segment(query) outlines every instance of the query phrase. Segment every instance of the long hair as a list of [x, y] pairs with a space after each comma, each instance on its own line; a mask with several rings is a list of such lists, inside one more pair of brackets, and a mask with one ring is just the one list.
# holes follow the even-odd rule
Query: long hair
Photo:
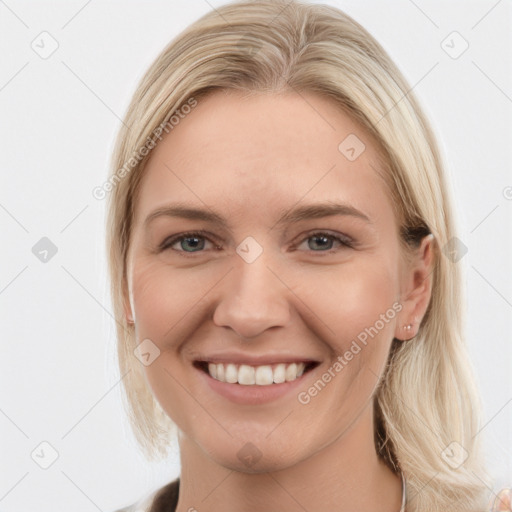
[[129, 106], [115, 144], [108, 187], [107, 246], [113, 308], [117, 326], [119, 363], [125, 392], [125, 403], [136, 438], [148, 458], [165, 457], [176, 427], [152, 396], [140, 362], [134, 355], [136, 344], [134, 327], [126, 322], [123, 306], [127, 289], [126, 260], [140, 181], [152, 147], [205, 95], [220, 89], [277, 93], [290, 90], [322, 95], [361, 125], [378, 147], [400, 229], [402, 252], [407, 257], [425, 234], [432, 233], [436, 241], [431, 300], [416, 337], [405, 344], [394, 338], [386, 370], [374, 398], [375, 442], [378, 455], [395, 471], [401, 470], [407, 479], [408, 511], [483, 511], [487, 499], [479, 432], [481, 401], [472, 379], [473, 370], [464, 341], [464, 293], [460, 264], [448, 249], [456, 243], [456, 225], [443, 164], [432, 129], [407, 81], [382, 47], [361, 25], [339, 9], [324, 5], [311, 5], [295, 0], [242, 0], [220, 7], [197, 20], [165, 47], [140, 80]]

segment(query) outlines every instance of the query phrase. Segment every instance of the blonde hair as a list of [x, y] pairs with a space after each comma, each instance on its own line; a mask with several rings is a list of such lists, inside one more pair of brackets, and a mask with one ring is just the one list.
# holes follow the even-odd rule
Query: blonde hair
[[[328, 98], [363, 127], [383, 154], [382, 164], [399, 221], [403, 254], [407, 254], [430, 232], [436, 241], [431, 300], [415, 340], [404, 343], [394, 339], [387, 368], [375, 396], [375, 440], [378, 453], [391, 468], [402, 471], [407, 479], [408, 511], [484, 511], [486, 501], [481, 450], [478, 435], [481, 402], [472, 380], [473, 369], [466, 351], [463, 333], [463, 292], [460, 265], [443, 254], [443, 249], [456, 236], [455, 223], [441, 157], [431, 128], [407, 81], [378, 42], [352, 18], [334, 7], [284, 0], [235, 1], [205, 15], [176, 37], [153, 62], [135, 91], [117, 139], [113, 155], [107, 228], [107, 245], [113, 307], [117, 324], [119, 361], [132, 428], [147, 458], [165, 457], [175, 427], [154, 398], [146, 382], [142, 366], [133, 353], [136, 346], [134, 327], [126, 322], [123, 306], [126, 289], [126, 259], [139, 186], [149, 155], [139, 151], [164, 130], [169, 133], [186, 105], [220, 89], [276, 93], [288, 91], [315, 93]], [[449, 447], [468, 458], [458, 467], [449, 461]]]

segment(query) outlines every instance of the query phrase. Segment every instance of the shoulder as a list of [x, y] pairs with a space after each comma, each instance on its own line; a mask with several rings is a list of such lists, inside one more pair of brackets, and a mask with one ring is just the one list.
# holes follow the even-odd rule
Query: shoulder
[[177, 505], [179, 490], [179, 477], [164, 486], [153, 491], [135, 503], [126, 507], [117, 510], [114, 512], [174, 512]]
[[512, 511], [512, 487], [507, 487], [509, 488], [504, 488], [489, 502], [488, 509], [490, 512], [507, 511]]

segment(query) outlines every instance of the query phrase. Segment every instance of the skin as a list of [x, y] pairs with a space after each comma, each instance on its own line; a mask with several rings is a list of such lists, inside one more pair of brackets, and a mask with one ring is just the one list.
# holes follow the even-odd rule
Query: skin
[[[387, 190], [379, 173], [376, 149], [364, 131], [326, 99], [312, 94], [252, 94], [222, 91], [206, 97], [154, 148], [140, 188], [127, 263], [128, 291], [125, 302], [126, 318], [134, 322], [138, 343], [149, 337], [161, 353], [144, 371], [153, 394], [179, 429], [181, 479], [178, 512], [194, 509], [203, 512], [265, 510], [294, 511], [317, 510], [398, 512], [401, 502], [401, 480], [377, 456], [373, 435], [373, 394], [384, 367], [393, 338], [412, 339], [430, 301], [433, 240], [427, 236], [408, 265], [400, 252], [397, 222]], [[397, 302], [401, 309], [308, 404], [299, 403], [296, 392], [260, 405], [235, 404], [208, 388], [191, 364], [198, 354], [235, 350], [254, 355], [283, 353], [315, 359], [322, 364], [306, 375], [299, 391], [308, 390], [366, 328], [371, 326]], [[347, 215], [312, 218], [282, 225], [276, 224], [281, 210], [329, 200], [350, 204], [368, 216], [371, 222]], [[145, 227], [144, 219], [156, 209], [178, 201], [217, 212], [227, 220], [227, 227], [204, 221], [160, 216]], [[349, 161], [337, 148], [349, 134], [355, 134], [367, 147], [355, 161]], [[248, 264], [235, 250], [250, 235], [264, 250], [256, 260]], [[206, 238], [181, 240], [159, 253], [158, 246], [173, 235], [196, 229], [208, 231]], [[257, 448], [260, 459], [250, 466], [236, 455], [249, 442]], [[321, 231], [355, 240], [353, 248], [313, 235]], [[402, 326], [413, 323], [413, 330], [405, 331]]]

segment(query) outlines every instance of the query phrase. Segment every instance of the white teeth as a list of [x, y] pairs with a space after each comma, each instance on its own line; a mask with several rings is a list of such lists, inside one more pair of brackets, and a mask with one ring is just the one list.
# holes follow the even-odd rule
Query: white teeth
[[224, 365], [222, 364], [217, 364], [216, 367], [216, 378], [221, 381], [225, 382], [225, 376]]
[[286, 369], [285, 376], [287, 382], [290, 381], [294, 380], [297, 376], [297, 366], [295, 363], [291, 363]]
[[238, 383], [244, 385], [251, 385], [255, 384], [255, 370], [253, 367], [246, 365], [240, 365], [238, 373]]
[[273, 382], [276, 383], [281, 383], [285, 382], [286, 369], [286, 365], [284, 364], [278, 364], [274, 370], [273, 375]]
[[228, 364], [226, 367], [225, 376], [226, 382], [231, 383], [237, 383], [238, 381], [238, 369], [236, 365], [232, 364]]
[[305, 367], [305, 363], [292, 363], [290, 364], [282, 363], [275, 365], [264, 365], [255, 367], [247, 365], [238, 365], [231, 363], [227, 364], [219, 363], [208, 363], [208, 371], [210, 376], [220, 381], [234, 384], [237, 383], [243, 385], [270, 385], [274, 383], [278, 384], [286, 382], [290, 382], [303, 375]]
[[255, 374], [255, 378], [256, 384], [261, 385], [269, 385], [273, 383], [273, 374], [271, 366], [260, 366], [256, 368]]

